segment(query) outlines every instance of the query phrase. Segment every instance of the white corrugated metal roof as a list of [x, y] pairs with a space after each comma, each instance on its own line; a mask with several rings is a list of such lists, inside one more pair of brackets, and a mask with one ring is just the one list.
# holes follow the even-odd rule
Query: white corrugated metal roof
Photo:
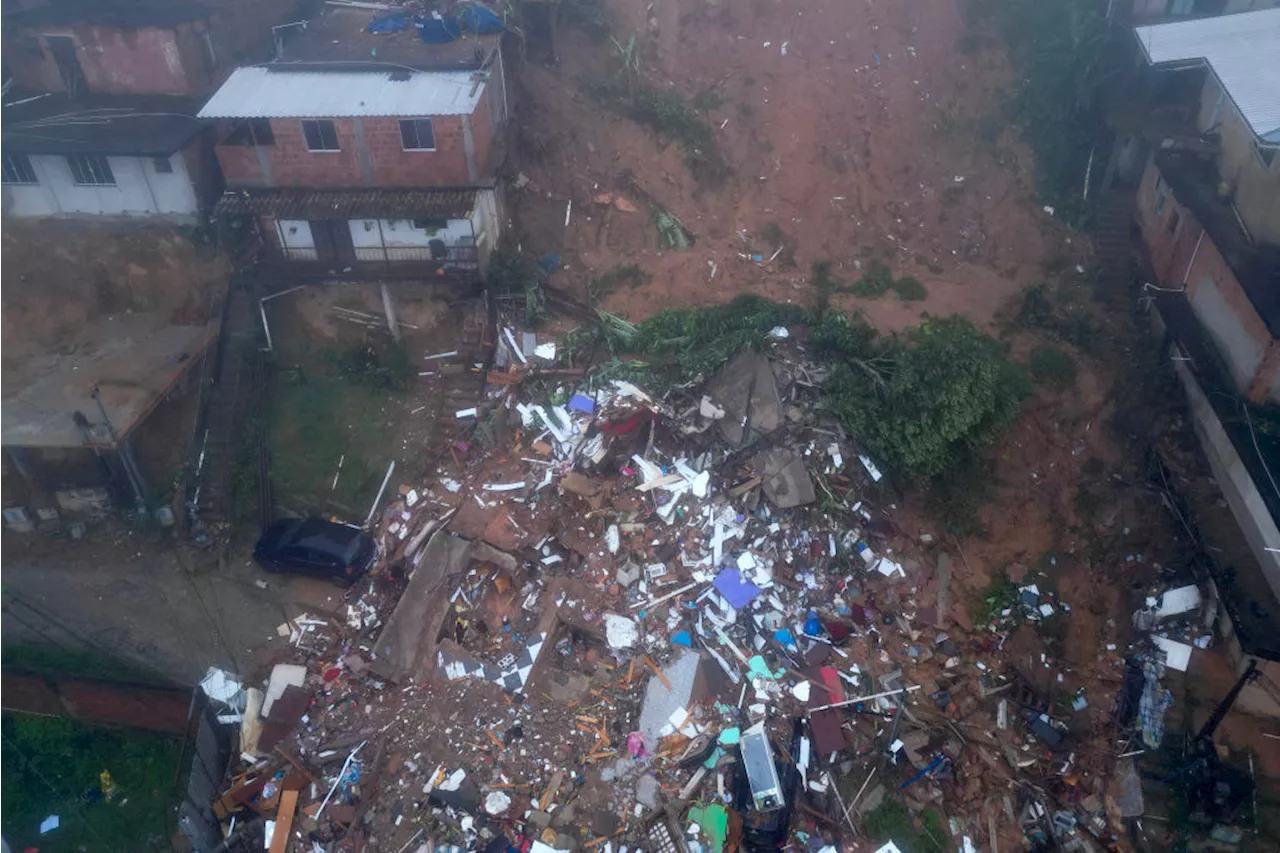
[[1135, 33], [1150, 62], [1156, 64], [1202, 59], [1209, 64], [1244, 117], [1258, 136], [1270, 142], [1280, 142], [1280, 8], [1134, 28]]
[[327, 118], [340, 117], [469, 115], [473, 112], [483, 91], [484, 83], [476, 84], [474, 71], [320, 71], [276, 70], [266, 67], [243, 67], [235, 70], [199, 112], [199, 118]]

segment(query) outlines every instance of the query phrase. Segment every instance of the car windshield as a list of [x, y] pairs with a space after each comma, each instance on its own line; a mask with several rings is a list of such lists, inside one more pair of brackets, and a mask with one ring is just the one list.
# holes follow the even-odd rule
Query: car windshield
[[357, 535], [353, 537], [351, 541], [343, 553], [343, 560], [346, 565], [350, 566], [354, 564], [359, 554], [363, 541], [362, 537]]

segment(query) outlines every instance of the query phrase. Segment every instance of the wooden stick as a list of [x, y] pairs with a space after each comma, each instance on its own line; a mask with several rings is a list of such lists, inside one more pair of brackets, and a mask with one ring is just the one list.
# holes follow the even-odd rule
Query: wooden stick
[[273, 750], [282, 757], [313, 784], [318, 784], [317, 777], [295, 759], [277, 744]]
[[878, 698], [914, 691], [921, 689], [921, 685], [916, 685], [907, 687], [860, 697], [839, 702], [816, 707], [808, 709], [807, 712], [810, 715], [815, 712], [835, 708], [843, 707]]
[[673, 687], [667, 678], [650, 658], [646, 654], [643, 658], [644, 662], [661, 681], [668, 691], [672, 691]]

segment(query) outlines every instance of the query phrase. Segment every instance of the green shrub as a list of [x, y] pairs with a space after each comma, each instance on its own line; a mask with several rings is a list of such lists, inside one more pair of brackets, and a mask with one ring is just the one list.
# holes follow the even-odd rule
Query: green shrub
[[1076, 376], [1076, 364], [1070, 355], [1057, 347], [1049, 346], [1038, 346], [1032, 352], [1030, 358], [1030, 372], [1035, 379], [1058, 391], [1066, 390], [1074, 385]]
[[926, 286], [916, 278], [912, 276], [905, 276], [894, 281], [892, 288], [900, 299], [904, 301], [921, 301], [927, 298], [928, 292]]

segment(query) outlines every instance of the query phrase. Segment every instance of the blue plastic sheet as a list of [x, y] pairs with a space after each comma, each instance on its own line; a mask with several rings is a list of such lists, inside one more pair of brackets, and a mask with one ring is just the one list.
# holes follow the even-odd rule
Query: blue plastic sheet
[[468, 32], [480, 35], [484, 35], [502, 32], [505, 28], [500, 17], [487, 7], [481, 4], [474, 4], [463, 7], [458, 14], [462, 27]]
[[429, 44], [445, 44], [453, 41], [461, 37], [462, 31], [461, 27], [455, 19], [449, 18], [417, 17], [415, 23], [422, 41]]
[[715, 587], [729, 604], [736, 609], [740, 609], [746, 606], [762, 593], [760, 588], [744, 578], [737, 568], [730, 568], [721, 572], [716, 578], [713, 583]]
[[375, 34], [384, 34], [398, 32], [408, 29], [410, 25], [409, 19], [405, 15], [394, 14], [374, 18], [366, 28], [367, 32]]

